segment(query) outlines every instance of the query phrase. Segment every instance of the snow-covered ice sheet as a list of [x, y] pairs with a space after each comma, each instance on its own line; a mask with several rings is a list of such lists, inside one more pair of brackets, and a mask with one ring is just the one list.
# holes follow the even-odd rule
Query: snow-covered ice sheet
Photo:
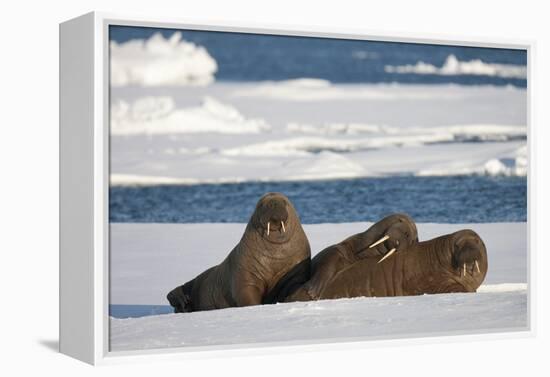
[[[215, 344], [255, 343], [294, 340], [316, 340], [357, 337], [394, 337], [424, 335], [453, 332], [474, 332], [524, 328], [527, 324], [527, 223], [495, 223], [491, 224], [418, 224], [420, 239], [427, 239], [464, 228], [474, 229], [484, 240], [488, 249], [489, 269], [485, 282], [477, 294], [450, 294], [410, 297], [384, 298], [358, 298], [306, 303], [267, 305], [250, 308], [235, 308], [204, 312], [154, 316], [132, 319], [111, 319], [111, 350], [122, 350]], [[220, 262], [240, 239], [246, 224], [115, 224], [110, 225], [111, 248], [110, 253], [111, 270], [110, 274], [111, 304], [166, 304], [165, 295], [169, 290], [191, 279], [207, 268]], [[314, 255], [323, 248], [367, 228], [371, 223], [350, 223], [346, 224], [304, 224]]]
[[507, 292], [466, 294], [462, 293], [386, 298], [357, 298], [298, 303], [288, 303], [180, 314], [170, 314], [130, 319], [111, 319], [110, 348], [114, 351], [173, 347], [231, 344], [250, 344], [282, 341], [293, 342], [318, 340], [327, 341], [425, 336], [519, 330], [527, 327], [527, 297], [525, 289]]
[[277, 82], [241, 83], [215, 83], [207, 86], [111, 88], [111, 185], [149, 184], [180, 184], [351, 178], [399, 174], [428, 175], [479, 174], [525, 176], [527, 171], [526, 90], [510, 87], [438, 85], [340, 84], [315, 79], [301, 79]]

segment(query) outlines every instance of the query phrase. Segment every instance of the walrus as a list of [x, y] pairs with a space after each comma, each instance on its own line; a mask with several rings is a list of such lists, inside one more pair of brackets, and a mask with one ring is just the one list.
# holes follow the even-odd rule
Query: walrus
[[279, 193], [267, 193], [259, 200], [240, 241], [220, 264], [208, 269], [190, 281], [174, 289], [166, 297], [176, 313], [273, 303], [281, 300], [288, 295], [290, 291], [310, 279], [310, 245], [295, 209], [287, 197]]
[[[332, 299], [364, 296], [369, 297], [401, 296], [461, 292], [475, 292], [485, 278], [488, 268], [487, 253], [486, 248], [480, 236], [472, 230], [466, 229], [422, 242], [413, 242], [399, 252], [391, 253], [381, 257], [373, 254], [349, 264], [332, 274], [331, 278], [323, 283], [323, 288], [313, 299], [309, 294], [311, 290], [305, 291], [301, 288], [288, 297], [285, 301], [305, 301], [314, 299]], [[312, 266], [312, 273], [315, 278], [315, 268]], [[308, 288], [309, 281], [303, 286]], [[315, 265], [315, 257], [311, 265]]]
[[305, 301], [323, 298], [323, 293], [326, 288], [331, 285], [335, 277], [359, 261], [365, 259], [377, 258], [381, 260], [390, 256], [396, 252], [401, 253], [419, 240], [416, 226], [413, 220], [405, 214], [392, 214], [377, 222], [365, 231], [349, 237], [337, 244], [327, 247], [316, 255], [311, 262], [311, 279], [288, 295], [284, 301]]

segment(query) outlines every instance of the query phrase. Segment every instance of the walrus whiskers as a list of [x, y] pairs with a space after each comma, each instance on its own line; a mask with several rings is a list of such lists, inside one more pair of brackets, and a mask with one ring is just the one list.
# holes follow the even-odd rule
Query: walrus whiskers
[[481, 273], [479, 265], [477, 260], [475, 260], [475, 265], [478, 273]]
[[378, 262], [379, 263], [380, 263], [387, 258], [393, 254], [396, 250], [396, 248], [393, 248], [385, 254]]
[[369, 246], [369, 248], [372, 248], [385, 241], [390, 238], [389, 235], [386, 235], [380, 239]]
[[285, 222], [281, 221], [281, 224], [283, 232], [287, 233], [286, 232], [286, 230], [284, 224], [284, 223]]
[[267, 236], [269, 236], [270, 232], [270, 222], [268, 222], [267, 225]]

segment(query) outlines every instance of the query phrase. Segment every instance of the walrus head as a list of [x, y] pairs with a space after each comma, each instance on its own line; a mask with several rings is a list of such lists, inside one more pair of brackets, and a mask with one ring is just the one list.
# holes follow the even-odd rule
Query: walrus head
[[388, 216], [373, 225], [361, 234], [354, 236], [354, 242], [358, 243], [353, 247], [358, 257], [363, 258], [375, 256], [381, 256], [380, 262], [381, 262], [395, 253], [405, 252], [413, 245], [418, 243], [418, 234], [416, 226], [413, 220], [406, 214], [397, 213]]
[[479, 235], [472, 230], [467, 229], [454, 233], [451, 238], [453, 244], [449, 251], [451, 258], [451, 271], [458, 276], [460, 276], [460, 282], [468, 292], [475, 292], [485, 278], [488, 268], [487, 252], [486, 247]]
[[272, 243], [283, 243], [288, 241], [292, 236], [297, 224], [299, 222], [297, 213], [289, 200], [286, 196], [280, 193], [267, 193], [259, 200], [249, 223], [260, 235], [264, 239]]
[[191, 293], [194, 280], [191, 280], [185, 284], [174, 289], [168, 293], [167, 298], [170, 304], [174, 309], [174, 313], [180, 313], [189, 312], [193, 311], [191, 300]]
[[410, 250], [407, 269], [414, 273], [414, 278], [406, 284], [414, 287], [422, 293], [461, 292], [475, 292], [484, 280], [488, 269], [487, 250], [480, 236], [472, 230], [466, 229], [428, 241], [419, 243]]

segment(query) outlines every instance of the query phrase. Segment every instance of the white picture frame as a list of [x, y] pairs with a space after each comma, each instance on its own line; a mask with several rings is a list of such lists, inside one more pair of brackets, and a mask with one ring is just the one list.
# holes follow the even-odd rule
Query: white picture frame
[[[60, 24], [60, 352], [91, 364], [105, 364], [147, 359], [164, 359], [194, 357], [214, 357], [230, 354], [260, 354], [268, 352], [293, 352], [297, 350], [344, 349], [350, 347], [376, 347], [384, 344], [457, 341], [456, 335], [433, 338], [383, 339], [318, 344], [314, 342], [308, 342], [180, 348], [122, 352], [110, 352], [108, 344], [109, 334], [109, 274], [108, 188], [109, 184], [109, 126], [108, 25], [121, 25], [219, 31], [247, 32], [265, 34], [324, 37], [485, 47], [526, 49], [528, 59], [528, 84], [532, 80], [532, 57], [535, 43], [531, 41], [471, 39], [454, 38], [417, 34], [405, 34], [354, 30], [301, 27], [295, 29], [274, 25], [242, 25], [234, 23], [200, 24], [168, 17], [160, 19], [92, 12]], [[529, 171], [528, 176], [528, 326], [523, 332], [461, 335], [462, 339], [525, 337], [534, 335], [533, 304], [536, 279], [534, 275], [535, 251], [532, 241], [533, 215], [532, 196], [533, 192], [532, 173], [534, 169], [534, 151], [531, 101], [532, 87], [527, 85]]]

